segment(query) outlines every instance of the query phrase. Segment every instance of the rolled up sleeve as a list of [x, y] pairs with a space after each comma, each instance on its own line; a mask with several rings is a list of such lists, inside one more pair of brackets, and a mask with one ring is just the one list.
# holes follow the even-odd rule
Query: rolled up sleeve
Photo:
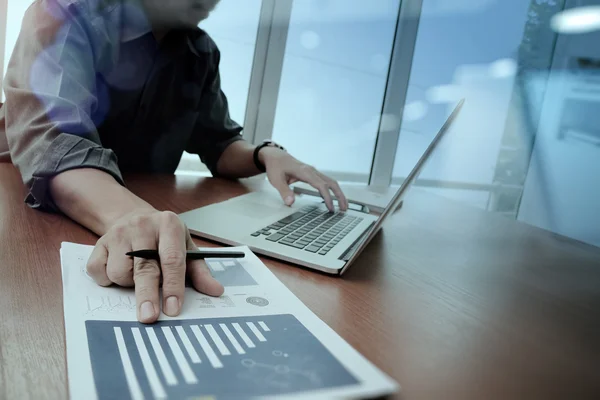
[[58, 211], [48, 191], [51, 178], [65, 171], [77, 168], [96, 168], [111, 174], [119, 183], [123, 184], [116, 157], [112, 150], [103, 148], [96, 126], [107, 106], [102, 96], [103, 89], [96, 78], [95, 57], [99, 50], [90, 36], [94, 28], [86, 22], [85, 10], [76, 8], [76, 3], [68, 2], [69, 8], [60, 6], [60, 2], [38, 1], [31, 6], [26, 13], [20, 34], [8, 67], [5, 82], [6, 100], [4, 106], [5, 129], [12, 161], [18, 168], [29, 191], [25, 200], [30, 207], [50, 211]]
[[201, 160], [207, 167], [213, 176], [219, 176], [217, 168], [218, 161], [225, 150], [232, 143], [243, 139], [241, 135], [242, 127], [230, 117], [227, 99], [221, 88], [221, 83], [219, 70], [220, 52], [215, 49], [211, 54], [212, 60], [211, 67], [201, 95], [199, 116], [192, 136], [186, 149], [190, 153], [199, 155]]

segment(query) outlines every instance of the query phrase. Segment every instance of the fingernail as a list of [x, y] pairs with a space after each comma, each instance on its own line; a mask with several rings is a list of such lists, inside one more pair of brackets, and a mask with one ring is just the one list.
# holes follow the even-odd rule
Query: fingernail
[[167, 298], [165, 306], [165, 314], [172, 316], [177, 315], [179, 311], [179, 302], [176, 296], [171, 296]]
[[141, 306], [140, 311], [141, 319], [146, 320], [150, 319], [154, 317], [154, 308], [153, 304], [149, 301], [145, 301]]
[[289, 196], [285, 198], [285, 204], [289, 206], [293, 204], [294, 198], [291, 196]]

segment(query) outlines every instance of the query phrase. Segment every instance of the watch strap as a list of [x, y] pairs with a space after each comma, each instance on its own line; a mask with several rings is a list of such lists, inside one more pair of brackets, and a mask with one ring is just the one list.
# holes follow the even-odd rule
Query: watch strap
[[269, 143], [267, 142], [263, 142], [263, 143], [257, 146], [254, 151], [253, 156], [254, 163], [258, 170], [262, 172], [266, 172], [266, 168], [265, 167], [260, 161], [258, 156], [261, 149], [269, 145]]
[[254, 163], [258, 170], [262, 172], [266, 172], [266, 168], [265, 167], [260, 161], [258, 156], [261, 149], [265, 147], [273, 147], [278, 148], [284, 151], [286, 151], [284, 147], [270, 140], [265, 140], [264, 142], [256, 147], [253, 153], [253, 157]]

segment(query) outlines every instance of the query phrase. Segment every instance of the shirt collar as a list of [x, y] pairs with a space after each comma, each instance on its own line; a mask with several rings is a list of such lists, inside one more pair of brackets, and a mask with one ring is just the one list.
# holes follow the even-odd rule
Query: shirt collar
[[147, 17], [140, 0], [122, 0], [119, 5], [119, 10], [113, 10], [119, 13], [121, 36], [120, 35], [121, 42], [130, 42], [152, 32], [152, 27], [150, 22]]
[[[119, 0], [117, 6], [111, 10], [112, 17], [118, 19], [120, 26], [120, 42], [125, 43], [130, 42], [140, 38], [145, 35], [152, 32], [152, 26], [144, 10], [141, 0]], [[171, 50], [177, 53], [182, 53], [188, 50], [197, 57], [202, 57], [198, 49], [205, 51], [211, 48], [211, 42], [206, 33], [201, 28], [192, 28], [188, 29], [174, 29], [168, 32], [164, 39], [170, 42], [169, 46]]]

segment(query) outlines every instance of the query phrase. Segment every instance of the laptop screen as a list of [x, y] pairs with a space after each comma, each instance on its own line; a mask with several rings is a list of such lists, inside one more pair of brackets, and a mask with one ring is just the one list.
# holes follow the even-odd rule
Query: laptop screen
[[434, 150], [446, 133], [460, 111], [463, 105], [465, 100], [461, 99], [437, 134], [434, 138], [400, 187], [392, 199], [388, 204], [377, 220], [365, 233], [362, 237], [359, 245], [355, 247], [344, 269], [348, 267], [361, 252], [367, 244], [368, 244], [391, 214], [398, 208], [402, 199], [421, 171]]

